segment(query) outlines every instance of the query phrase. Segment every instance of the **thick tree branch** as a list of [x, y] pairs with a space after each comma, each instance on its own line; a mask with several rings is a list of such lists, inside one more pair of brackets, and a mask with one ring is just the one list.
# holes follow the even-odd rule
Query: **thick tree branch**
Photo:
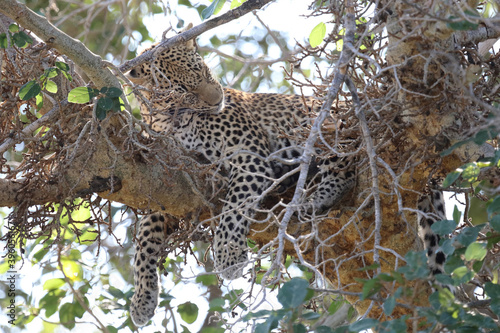
[[72, 38], [48, 22], [46, 18], [37, 14], [23, 4], [13, 0], [2, 0], [0, 3], [0, 12], [17, 22], [25, 28], [30, 30], [40, 38], [48, 45], [53, 47], [73, 60], [89, 77], [97, 87], [122, 87], [117, 79], [106, 67], [100, 56], [96, 55], [86, 48], [84, 44], [78, 40]]
[[[142, 157], [119, 153], [113, 149], [103, 137], [91, 137], [75, 148], [74, 158], [56, 167], [51, 173], [51, 179], [47, 180], [30, 178], [21, 180], [5, 179], [0, 179], [0, 206], [14, 206], [23, 202], [31, 205], [64, 200], [76, 197], [82, 197], [97, 192], [101, 197], [125, 204], [132, 207], [143, 209], [164, 210], [173, 216], [184, 217], [207, 206], [206, 197], [197, 190], [206, 188], [202, 168], [192, 159], [188, 157], [177, 157], [171, 162], [171, 166], [167, 166], [163, 163], [145, 161]], [[150, 148], [154, 151], [160, 151], [173, 157], [177, 151], [160, 143], [156, 146]], [[148, 156], [154, 159], [160, 154], [154, 152]], [[95, 146], [89, 147], [84, 142], [95, 142]]]

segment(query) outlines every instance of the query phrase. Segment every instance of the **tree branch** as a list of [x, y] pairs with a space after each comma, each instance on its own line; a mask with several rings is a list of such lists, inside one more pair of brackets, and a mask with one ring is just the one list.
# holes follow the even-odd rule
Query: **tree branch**
[[[52, 170], [50, 180], [30, 178], [20, 180], [8, 179], [0, 179], [0, 206], [14, 206], [24, 202], [32, 205], [86, 196], [92, 193], [98, 193], [101, 197], [128, 205], [132, 207], [143, 209], [164, 210], [168, 213], [175, 216], [186, 216], [207, 206], [206, 198], [197, 189], [204, 190], [208, 185], [204, 180], [206, 171], [191, 158], [178, 156], [167, 166], [163, 163], [153, 163], [137, 156], [126, 154], [117, 154], [103, 137], [95, 137], [86, 141], [96, 141], [94, 148], [83, 144], [74, 148], [74, 159], [70, 159]], [[171, 156], [176, 156], [176, 150], [159, 142], [157, 146], [151, 147], [153, 158], [163, 152]]]
[[[37, 129], [46, 124], [50, 123], [57, 118], [58, 113], [69, 103], [65, 99], [60, 105], [56, 105], [47, 113], [37, 120], [31, 123], [24, 128], [18, 137], [22, 139], [22, 137], [31, 135]], [[18, 142], [15, 138], [9, 138], [3, 142], [0, 146], [0, 154], [3, 154], [5, 152]]]
[[53, 47], [73, 60], [86, 73], [96, 86], [100, 88], [106, 86], [111, 87], [121, 87], [120, 83], [114, 75], [106, 67], [100, 56], [96, 55], [86, 48], [84, 44], [78, 40], [72, 38], [54, 26], [44, 17], [35, 13], [25, 5], [13, 0], [2, 0], [0, 3], [0, 12], [17, 22], [25, 28], [30, 30], [40, 38], [48, 45]]
[[500, 23], [497, 18], [500, 18], [500, 14], [497, 14], [496, 16], [488, 20], [487, 20], [486, 24], [479, 27], [475, 30], [457, 31], [454, 33], [455, 41], [460, 45], [464, 45], [468, 43], [476, 44], [485, 41], [489, 39], [495, 39], [500, 38]]
[[126, 62], [118, 68], [124, 73], [137, 66], [152, 59], [155, 52], [161, 53], [162, 51], [187, 41], [197, 37], [203, 33], [223, 24], [227, 23], [240, 17], [250, 12], [261, 8], [274, 0], [248, 0], [240, 6], [224, 14], [204, 22], [182, 33], [159, 43], [154, 49], [146, 51], [137, 57]]

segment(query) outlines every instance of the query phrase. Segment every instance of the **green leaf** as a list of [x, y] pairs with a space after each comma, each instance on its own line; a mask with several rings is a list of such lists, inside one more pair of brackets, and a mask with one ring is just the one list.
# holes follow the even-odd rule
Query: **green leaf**
[[202, 20], [205, 20], [209, 18], [213, 15], [218, 13], [221, 9], [223, 6], [225, 2], [225, 0], [213, 0], [211, 4], [206, 8], [202, 11], [201, 16]]
[[[73, 305], [73, 311], [76, 317], [81, 318], [82, 318], [86, 311], [84, 307], [75, 299], [75, 303]], [[89, 302], [87, 298], [84, 296], [83, 298], [84, 302], [87, 306], [87, 307], [89, 306]]]
[[453, 285], [454, 283], [454, 281], [452, 277], [447, 274], [438, 274], [434, 276], [434, 279], [439, 283], [441, 283], [441, 285]]
[[279, 292], [277, 297], [278, 301], [282, 304], [284, 308], [295, 308], [303, 304], [308, 292], [308, 288], [309, 284], [306, 280], [299, 278], [294, 278], [284, 284]]
[[45, 87], [46, 90], [51, 93], [57, 93], [58, 89], [57, 84], [54, 82], [50, 80], [48, 80]]
[[500, 232], [500, 215], [495, 215], [495, 216], [491, 218], [490, 224], [493, 229], [498, 232]]
[[68, 72], [70, 69], [69, 65], [63, 62], [56, 61], [55, 64], [55, 66], [59, 69], [64, 72]]
[[118, 328], [117, 328], [113, 326], [109, 325], [106, 327], [109, 332], [112, 333], [117, 333], [119, 332]]
[[49, 291], [58, 289], [65, 284], [65, 280], [61, 278], [53, 278], [55, 279], [50, 279], [45, 282], [43, 286], [43, 289]]
[[218, 298], [211, 300], [209, 304], [209, 311], [215, 312], [213, 311], [224, 312], [225, 310], [224, 308], [225, 304], [225, 300], [221, 298]]
[[106, 110], [98, 106], [96, 108], [96, 117], [98, 120], [102, 120], [106, 118], [107, 112]]
[[15, 24], [11, 24], [9, 27], [9, 31], [13, 33], [19, 32], [19, 26]]
[[392, 333], [407, 332], [406, 320], [408, 319], [406, 315], [405, 317], [379, 323], [379, 324], [375, 330], [377, 332], [388, 332]]
[[431, 230], [441, 236], [447, 235], [453, 232], [455, 229], [457, 225], [454, 220], [444, 220], [442, 221], [438, 221], [434, 223], [431, 227]]
[[62, 71], [63, 76], [65, 76], [67, 80], [71, 82], [73, 80], [71, 75], [68, 73], [64, 71]]
[[481, 226], [469, 227], [462, 229], [459, 235], [457, 235], [456, 240], [461, 244], [464, 246], [468, 246], [477, 239], [478, 235], [480, 231], [484, 225], [479, 225]]
[[124, 292], [119, 289], [115, 287], [111, 286], [110, 286], [108, 290], [109, 293], [114, 297], [118, 299], [123, 299], [124, 297]]
[[315, 333], [339, 333], [350, 332], [347, 326], [343, 326], [336, 329], [335, 330], [335, 331], [330, 328], [331, 327], [325, 326], [320, 326], [315, 329]]
[[119, 111], [124, 110], [124, 104], [122, 99], [120, 98], [122, 97], [114, 97], [116, 98], [112, 98], [112, 101], [113, 105], [111, 109], [111, 110], [115, 111]]
[[450, 154], [457, 148], [469, 142], [470, 140], [471, 139], [466, 139], [468, 140], [461, 141], [454, 144], [450, 147], [439, 154], [443, 157], [447, 156]]
[[33, 39], [23, 31], [20, 31], [19, 33], [27, 44], [33, 44]]
[[485, 261], [478, 261], [474, 262], [472, 266], [473, 270], [476, 273], [480, 273], [478, 272], [482, 269], [484, 262]]
[[43, 95], [41, 94], [39, 94], [35, 96], [35, 98], [37, 110], [40, 110], [43, 106]]
[[349, 325], [349, 329], [356, 332], [369, 329], [377, 325], [378, 324], [378, 320], [374, 319], [364, 319], [359, 321], [352, 323], [354, 324]]
[[332, 301], [328, 309], [328, 312], [330, 315], [333, 314], [339, 310], [342, 306], [342, 305], [346, 303], [346, 301], [344, 300], [340, 300], [336, 301]]
[[8, 42], [7, 37], [5, 33], [1, 33], [3, 34], [0, 34], [0, 48], [4, 48], [4, 49], [8, 47]]
[[460, 177], [461, 173], [460, 171], [453, 171], [448, 174], [443, 182], [442, 187], [445, 188], [449, 187], [450, 186]]
[[272, 331], [274, 329], [278, 327], [279, 321], [282, 318], [272, 315], [268, 317], [268, 319], [263, 323], [259, 323], [261, 324], [256, 325], [255, 333], [268, 333]]
[[195, 281], [198, 283], [200, 283], [200, 282], [205, 286], [217, 285], [218, 283], [218, 281], [217, 276], [212, 274], [213, 275], [199, 275], [196, 279]]
[[293, 333], [306, 333], [307, 331], [306, 327], [303, 324], [299, 323], [297, 324], [293, 324]]
[[486, 141], [491, 140], [496, 137], [496, 133], [494, 131], [487, 129], [483, 129], [477, 133], [473, 139], [473, 142], [479, 145], [481, 145], [485, 143]]
[[45, 246], [47, 247], [44, 247], [38, 251], [33, 255], [34, 260], [33, 263], [35, 264], [40, 262], [43, 258], [49, 251], [50, 250], [50, 246]]
[[39, 84], [34, 80], [28, 82], [21, 87], [19, 91], [19, 96], [21, 100], [28, 100], [34, 97], [40, 93], [41, 92], [41, 88]]
[[481, 243], [475, 242], [470, 244], [467, 248], [465, 252], [465, 259], [469, 261], [474, 260], [483, 260], [487, 253], [486, 247], [486, 243]]
[[74, 328], [75, 324], [75, 313], [73, 308], [73, 304], [69, 303], [65, 303], [60, 307], [59, 312], [59, 316], [61, 324], [67, 328], [70, 329]]
[[96, 240], [99, 233], [96, 229], [89, 229], [91, 228], [84, 230], [82, 234], [78, 237], [78, 242], [81, 244], [97, 241]]
[[57, 68], [56, 67], [52, 67], [45, 70], [43, 76], [47, 78], [52, 78], [56, 77], [59, 73]]
[[71, 90], [68, 95], [68, 101], [72, 103], [82, 104], [90, 102], [91, 99], [95, 97], [99, 94], [99, 90], [87, 87], [78, 87]]
[[123, 94], [123, 91], [121, 89], [114, 87], [109, 87], [105, 93], [106, 96], [110, 98], [114, 98], [119, 97]]
[[382, 285], [378, 279], [374, 278], [366, 281], [363, 284], [361, 300], [367, 299], [375, 294], [382, 289]]
[[233, 9], [238, 7], [242, 5], [246, 0], [232, 0], [230, 7], [230, 9]]
[[102, 110], [107, 111], [111, 110], [113, 106], [113, 100], [107, 97], [102, 97], [101, 99], [100, 97], [97, 103], [97, 108], [101, 108]]
[[396, 305], [396, 299], [394, 296], [390, 296], [384, 301], [383, 306], [384, 313], [388, 316], [390, 316], [392, 313]]
[[225, 331], [226, 330], [220, 327], [213, 327], [207, 326], [209, 327], [205, 327], [199, 332], [202, 333], [224, 333]]
[[[471, 280], [474, 276], [474, 272], [470, 271], [466, 266], [462, 266], [457, 268], [453, 271], [452, 276], [455, 285], [460, 285], [458, 284], [466, 283]], [[448, 292], [450, 291], [446, 289]]]
[[385, 282], [391, 282], [395, 280], [395, 277], [394, 277], [390, 275], [385, 273], [380, 273], [382, 274], [377, 275], [377, 279], [378, 279]]
[[429, 275], [429, 269], [427, 263], [427, 257], [425, 251], [419, 251], [417, 252], [411, 251], [406, 254], [405, 258], [407, 265], [399, 268], [398, 272], [405, 274], [406, 278], [410, 280], [414, 280], [419, 278], [424, 279]]
[[491, 303], [490, 307], [493, 312], [498, 316], [500, 317], [500, 285], [489, 282], [487, 282], [484, 287], [484, 289], [486, 293], [491, 299]]
[[60, 303], [61, 299], [65, 297], [66, 295], [66, 291], [60, 289], [56, 289], [58, 290], [49, 291], [45, 296], [40, 299], [39, 306], [40, 308], [45, 310], [45, 314], [46, 318], [50, 317], [51, 316], [57, 311], [59, 303]]
[[244, 321], [248, 321], [254, 318], [263, 318], [268, 316], [273, 312], [270, 310], [260, 310], [256, 312], [250, 312], [244, 316]]
[[326, 27], [325, 23], [321, 22], [319, 24], [314, 27], [309, 36], [309, 41], [310, 45], [314, 48], [318, 46], [322, 43], [324, 38], [326, 34]]
[[439, 309], [441, 305], [439, 301], [439, 293], [440, 292], [436, 291], [432, 293], [429, 298], [429, 302], [432, 308], [437, 309]]
[[307, 312], [302, 315], [302, 319], [307, 320], [314, 320], [318, 319], [321, 315], [319, 313], [313, 312]]
[[[457, 22], [457, 17], [451, 16], [449, 18], [452, 22], [447, 22], [447, 27], [451, 29], [456, 31], [475, 30], [478, 28], [478, 24], [473, 22], [471, 22], [465, 19], [458, 21]], [[479, 13], [476, 11], [465, 10], [464, 12], [467, 16], [472, 17], [479, 17]]]
[[500, 213], [500, 196], [498, 196], [488, 205], [487, 210], [489, 216], [492, 216], [493, 214]]
[[454, 207], [453, 216], [453, 218], [454, 222], [458, 225], [460, 221], [460, 218], [462, 214], [460, 210], [458, 208], [456, 204]]
[[459, 253], [455, 252], [450, 256], [446, 258], [446, 261], [444, 266], [445, 270], [445, 272], [449, 273], [454, 271], [456, 269], [463, 266], [464, 262]]
[[14, 43], [17, 47], [22, 48], [26, 47], [27, 45], [33, 43], [33, 40], [23, 31], [21, 31], [12, 35], [12, 39]]
[[198, 308], [196, 304], [189, 302], [185, 302], [187, 303], [180, 304], [177, 309], [177, 311], [185, 322], [189, 324], [193, 323], [197, 319], [198, 315]]

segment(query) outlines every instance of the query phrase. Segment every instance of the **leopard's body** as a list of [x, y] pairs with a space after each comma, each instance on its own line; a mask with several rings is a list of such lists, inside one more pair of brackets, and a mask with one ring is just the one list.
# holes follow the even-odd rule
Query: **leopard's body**
[[[243, 267], [247, 262], [246, 237], [249, 231], [250, 223], [262, 195], [278, 178], [291, 169], [293, 162], [297, 163], [302, 153], [300, 142], [295, 141], [298, 132], [310, 125], [321, 105], [318, 100], [295, 95], [248, 93], [222, 87], [213, 76], [211, 72], [198, 54], [193, 40], [158, 54], [154, 61], [133, 69], [129, 74], [131, 80], [145, 87], [144, 96], [152, 103], [140, 107], [143, 119], [150, 124], [153, 130], [173, 135], [187, 149], [200, 153], [209, 161], [223, 166], [228, 175], [227, 193], [213, 243], [216, 271], [224, 277], [232, 279], [241, 276]], [[145, 217], [140, 221], [134, 266], [136, 291], [132, 299], [130, 313], [135, 324], [143, 326], [153, 316], [158, 300], [159, 284], [156, 266], [165, 231], [163, 215], [156, 213]], [[334, 155], [320, 158], [316, 166], [319, 181], [315, 190], [305, 201], [305, 210], [318, 212], [330, 208], [350, 190], [354, 182], [353, 172], [345, 167], [345, 163]]]

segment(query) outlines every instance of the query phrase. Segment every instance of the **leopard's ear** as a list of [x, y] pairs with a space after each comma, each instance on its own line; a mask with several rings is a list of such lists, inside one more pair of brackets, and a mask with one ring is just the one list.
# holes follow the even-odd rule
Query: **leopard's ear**
[[[188, 49], [192, 49], [196, 50], [197, 49], [197, 45], [195, 40], [194, 39], [190, 39], [192, 40], [187, 41], [186, 45]], [[189, 24], [184, 27], [181, 31], [181, 33], [186, 31], [190, 29], [194, 26], [192, 22], [189, 23]]]
[[181, 33], [186, 31], [192, 28], [194, 27], [192, 26], [194, 26], [192, 22], [190, 22], [190, 24], [189, 22], [187, 26], [186, 26], [180, 31]]

